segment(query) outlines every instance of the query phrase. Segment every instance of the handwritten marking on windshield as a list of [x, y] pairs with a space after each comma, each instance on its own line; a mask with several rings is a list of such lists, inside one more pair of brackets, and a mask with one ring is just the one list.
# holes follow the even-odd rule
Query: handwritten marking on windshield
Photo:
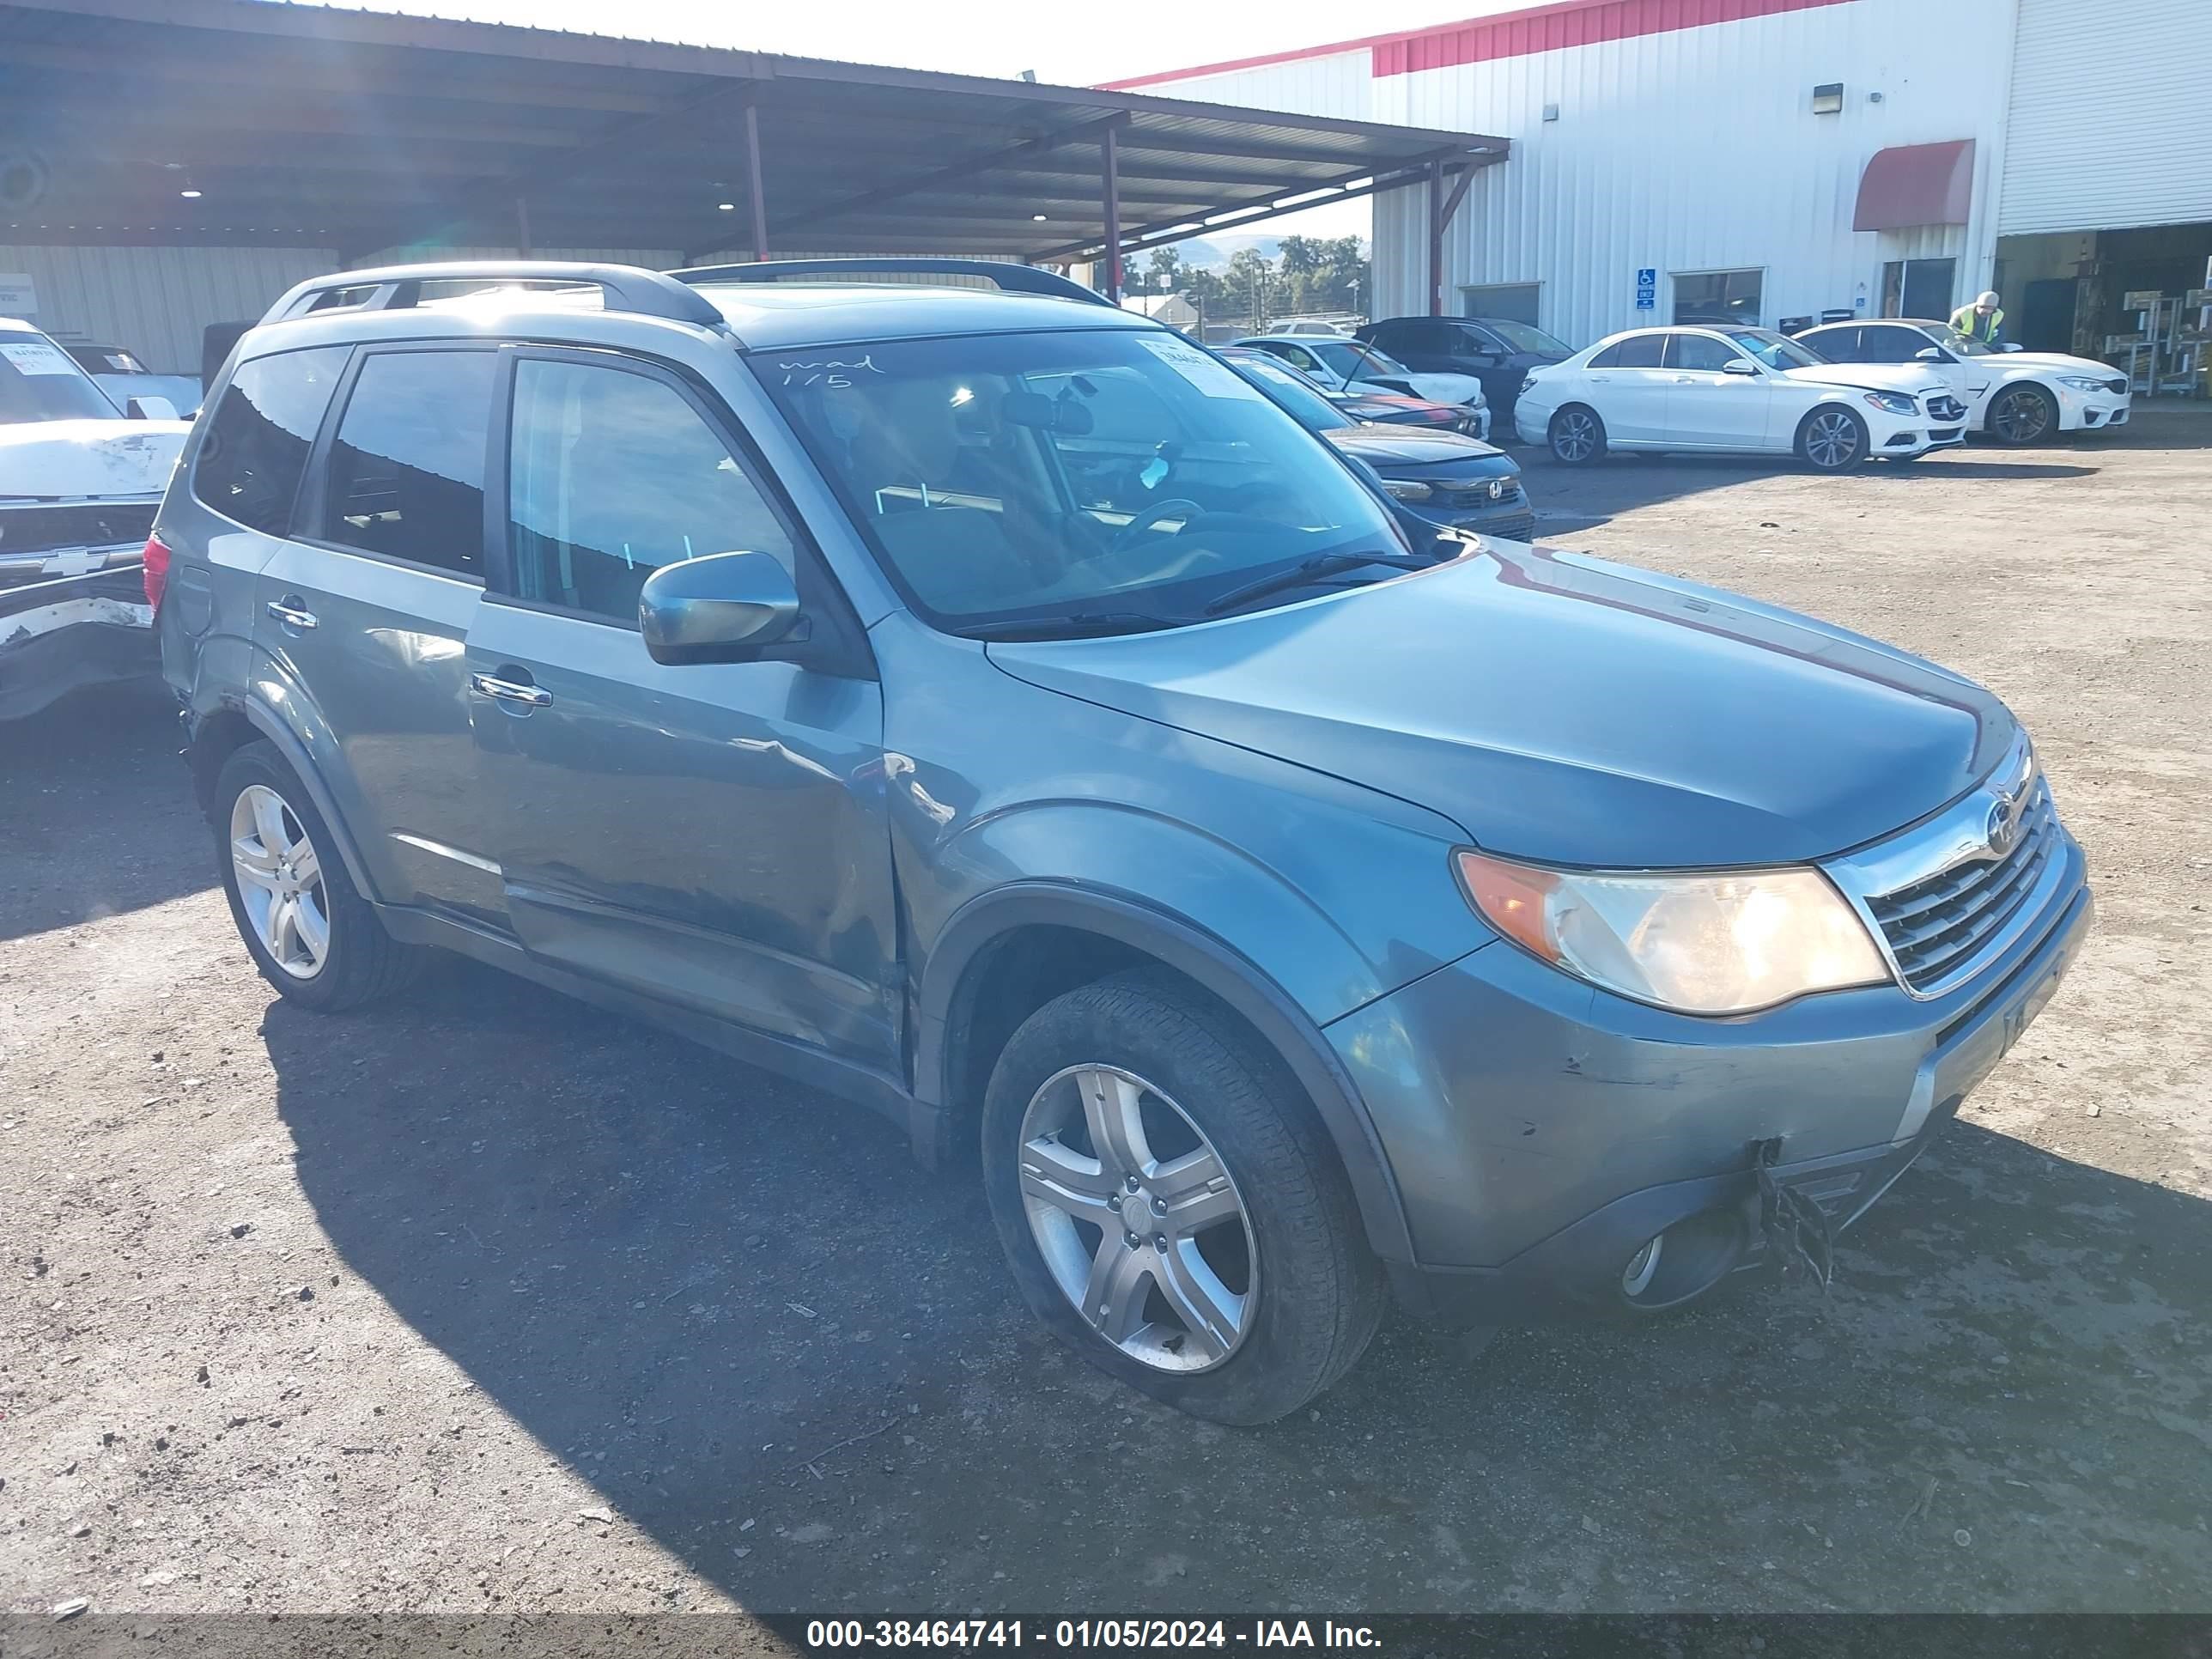
[[785, 386], [821, 384], [831, 388], [848, 388], [853, 385], [848, 374], [863, 370], [879, 374], [884, 372], [873, 363], [871, 354], [855, 362], [829, 360], [817, 362], [787, 362], [780, 364]]

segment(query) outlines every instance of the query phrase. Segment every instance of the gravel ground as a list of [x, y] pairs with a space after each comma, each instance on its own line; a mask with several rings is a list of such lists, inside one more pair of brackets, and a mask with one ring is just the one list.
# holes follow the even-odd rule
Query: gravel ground
[[1945, 1137], [1847, 1241], [1836, 1294], [1759, 1290], [1655, 1328], [1511, 1332], [1480, 1356], [1404, 1320], [1312, 1414], [1252, 1434], [1197, 1424], [1129, 1395], [1057, 1349], [1017, 1307], [977, 1192], [919, 1169], [873, 1117], [611, 1017], [458, 963], [392, 1006], [323, 1019], [279, 1005], [231, 933], [159, 688], [90, 693], [0, 739], [0, 1608], [44, 1620], [74, 1596], [102, 1613], [1225, 1611], [2211, 1608], [2212, 1128], [2204, 1068], [2212, 1021], [2212, 421], [2151, 414], [2119, 438], [2018, 455], [1982, 449], [1833, 480], [1713, 463], [1617, 461], [1583, 474], [1528, 462], [1548, 539], [1743, 590], [1903, 643], [1989, 683], [2030, 722], [2100, 890], [2100, 928], [2058, 999]]

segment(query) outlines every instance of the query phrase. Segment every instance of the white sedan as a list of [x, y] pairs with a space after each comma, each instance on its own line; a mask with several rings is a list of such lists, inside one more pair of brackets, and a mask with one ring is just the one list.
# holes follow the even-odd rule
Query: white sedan
[[1845, 471], [1875, 454], [1905, 461], [1963, 441], [1966, 412], [1944, 380], [1927, 365], [1888, 366], [1832, 364], [1781, 334], [1752, 326], [1650, 328], [1612, 336], [1560, 363], [1532, 369], [1515, 407], [1516, 425], [1523, 442], [1547, 442], [1556, 458], [1573, 465], [1595, 460], [1608, 451], [1791, 453], [1817, 471]]
[[1417, 397], [1441, 404], [1462, 406], [1478, 412], [1479, 439], [1489, 436], [1489, 414], [1481, 381], [1473, 374], [1415, 372], [1365, 342], [1348, 337], [1332, 339], [1309, 335], [1296, 337], [1277, 334], [1238, 339], [1237, 346], [1266, 351], [1304, 373], [1332, 392]]
[[2099, 429], [2126, 424], [2131, 404], [2128, 376], [2106, 363], [2063, 354], [2030, 352], [1968, 339], [1944, 322], [1923, 319], [1881, 319], [1820, 325], [1794, 337], [1837, 364], [1923, 365], [1943, 378], [1967, 408], [1970, 426], [2005, 444], [2021, 446], [2039, 442], [2055, 433]]

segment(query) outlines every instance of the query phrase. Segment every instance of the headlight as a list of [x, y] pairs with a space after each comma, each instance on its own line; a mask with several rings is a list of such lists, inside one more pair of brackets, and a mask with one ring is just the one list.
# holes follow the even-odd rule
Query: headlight
[[1466, 891], [1480, 914], [1502, 933], [1548, 963], [1626, 997], [1689, 1014], [1739, 1014], [1772, 1006], [1809, 993], [1890, 981], [1892, 976], [1861, 920], [1821, 873], [1807, 867], [1678, 875], [1559, 871], [1462, 850], [1455, 858]]
[[2061, 384], [2081, 392], [2097, 392], [2104, 389], [2104, 382], [2098, 378], [2087, 376], [2061, 376]]
[[1432, 494], [1431, 487], [1425, 483], [1414, 481], [1384, 478], [1382, 483], [1385, 491], [1395, 498], [1405, 501], [1424, 501], [1429, 500]]
[[1534, 388], [1537, 383], [1533, 375], [1526, 375], [1523, 380], [1519, 388], [1519, 392], [1522, 394], [1528, 393]]
[[1907, 395], [1887, 392], [1872, 392], [1865, 394], [1865, 401], [1874, 407], [1892, 413], [1909, 416], [1917, 412], [1917, 404], [1913, 398]]

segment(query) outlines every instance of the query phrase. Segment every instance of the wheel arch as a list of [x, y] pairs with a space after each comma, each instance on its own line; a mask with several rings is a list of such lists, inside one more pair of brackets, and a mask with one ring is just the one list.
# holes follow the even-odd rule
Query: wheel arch
[[[918, 987], [914, 1061], [915, 1094], [932, 1111], [941, 1136], [974, 1118], [981, 1097], [979, 1083], [1021, 1017], [1066, 989], [1132, 966], [1158, 964], [1175, 972], [1236, 1014], [1290, 1073], [1311, 1103], [1350, 1180], [1370, 1247], [1385, 1260], [1411, 1261], [1413, 1253], [1402, 1201], [1381, 1140], [1358, 1091], [1320, 1029], [1261, 968], [1210, 930], [1133, 896], [1039, 880], [1009, 884], [972, 899], [951, 917], [931, 949]], [[1025, 994], [1007, 1005], [993, 1002], [996, 975], [1017, 974]]]
[[374, 902], [374, 889], [360, 853], [311, 757], [308, 747], [278, 714], [260, 700], [248, 696], [230, 696], [192, 722], [187, 757], [199, 805], [211, 822], [217, 805], [213, 794], [223, 766], [232, 754], [255, 740], [269, 740], [300, 781], [329, 831], [356, 891]]

